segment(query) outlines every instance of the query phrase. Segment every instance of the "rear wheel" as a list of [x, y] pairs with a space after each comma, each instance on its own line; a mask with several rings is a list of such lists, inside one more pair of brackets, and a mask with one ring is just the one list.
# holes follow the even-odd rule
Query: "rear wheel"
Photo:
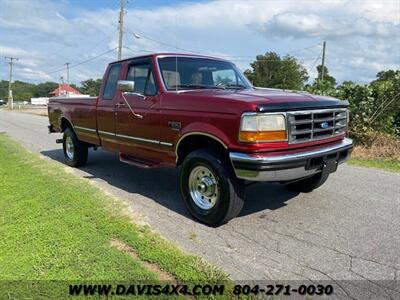
[[200, 149], [191, 153], [185, 158], [180, 175], [180, 186], [182, 197], [188, 210], [195, 218], [208, 225], [213, 226], [217, 226], [223, 224], [236, 217], [240, 212], [243, 206], [244, 192], [244, 183], [235, 177], [229, 163], [224, 157], [224, 155], [210, 149]]
[[304, 179], [287, 184], [286, 187], [290, 190], [298, 192], [308, 193], [319, 187], [323, 184], [325, 183], [329, 176], [329, 173], [327, 173], [321, 172], [305, 179]]
[[66, 164], [73, 167], [77, 167], [82, 166], [87, 162], [88, 156], [88, 148], [86, 144], [78, 140], [75, 133], [71, 128], [67, 128], [64, 132], [63, 139], [63, 148], [65, 160]]

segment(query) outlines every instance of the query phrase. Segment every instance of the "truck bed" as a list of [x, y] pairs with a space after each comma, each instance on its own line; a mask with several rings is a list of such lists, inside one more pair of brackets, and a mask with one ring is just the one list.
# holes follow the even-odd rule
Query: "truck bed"
[[98, 97], [53, 97], [55, 98], [50, 98], [48, 106], [48, 112], [50, 124], [54, 131], [62, 131], [62, 125], [63, 119], [68, 120], [69, 123], [72, 124], [80, 140], [90, 143], [97, 144], [99, 143], [99, 138], [97, 134], [97, 121], [96, 108]]

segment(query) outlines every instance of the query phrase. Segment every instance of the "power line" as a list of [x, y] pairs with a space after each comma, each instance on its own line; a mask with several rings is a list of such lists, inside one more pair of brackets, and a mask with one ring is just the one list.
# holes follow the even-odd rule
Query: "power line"
[[[316, 44], [316, 45], [305, 47], [307, 48], [303, 48], [294, 50], [286, 51], [286, 53], [294, 53], [299, 52], [310, 49], [320, 46], [322, 45], [320, 44]], [[252, 58], [258, 56], [256, 55], [253, 56], [247, 55], [240, 56], [236, 55], [220, 55], [221, 57], [238, 58]]]
[[[234, 59], [233, 57], [232, 61], [242, 61], [246, 62], [249, 61], [254, 61], [281, 62], [285, 62], [285, 61], [274, 59], [257, 59], [257, 57], [253, 57], [249, 59]], [[125, 48], [133, 52], [134, 53], [147, 52], [151, 53], [155, 53], [157, 51], [153, 50], [141, 49], [135, 50], [127, 46], [123, 46], [123, 48]], [[296, 58], [296, 60], [300, 61], [315, 60], [315, 57], [308, 57], [304, 58]], [[319, 58], [318, 56], [317, 60]]]
[[[146, 39], [168, 47], [188, 52], [202, 54], [213, 55], [214, 57], [214, 54], [205, 52], [199, 52], [190, 50], [172, 45], [144, 35], [135, 33], [136, 32], [131, 31], [127, 30], [136, 36], [136, 35], [140, 38], [142, 37]], [[253, 56], [245, 56], [225, 55], [215, 55], [215, 56], [223, 58], [228, 58], [234, 61], [241, 62], [250, 62], [255, 60], [262, 61], [270, 61], [279, 62], [279, 60], [257, 59], [257, 55]], [[315, 45], [304, 48], [291, 51], [287, 53], [300, 52], [298, 51], [314, 48], [318, 46], [320, 46], [320, 44]], [[303, 58], [295, 58], [298, 60], [313, 60], [316, 58], [312, 57], [307, 57]], [[145, 49], [136, 51], [132, 49], [127, 48], [133, 52], [137, 52], [141, 51], [148, 52], [152, 52], [154, 51], [144, 50]], [[249, 59], [243, 59], [247, 57]], [[238, 59], [235, 58], [240, 58]]]
[[65, 63], [61, 63], [63, 64], [58, 64], [54, 65], [47, 70], [48, 71], [42, 71], [46, 73], [50, 72], [50, 73], [54, 71], [59, 69], [61, 66], [65, 66]]
[[[200, 54], [201, 52], [191, 50], [179, 47], [178, 47], [175, 45], [169, 44], [147, 36], [140, 34], [139, 35], [138, 33], [139, 38], [143, 38], [157, 43], [161, 45], [163, 45], [167, 47], [172, 48], [179, 50], [196, 54]], [[138, 34], [136, 33], [132, 31], [127, 31], [130, 33], [135, 35], [135, 36]], [[204, 52], [203, 53], [204, 55]]]
[[[53, 66], [48, 65], [48, 69], [44, 71], [43, 72], [47, 74], [49, 73], [58, 72], [61, 67], [65, 66], [65, 63], [60, 63], [62, 64], [58, 64], [52, 65]], [[92, 50], [99, 48], [100, 45], [104, 45], [105, 40], [107, 39], [111, 39], [111, 37], [110, 36], [106, 36], [106, 37], [102, 39], [97, 43], [93, 46], [92, 44], [90, 48]], [[58, 53], [58, 57], [59, 56], [66, 59], [67, 61], [69, 58]], [[64, 46], [57, 50], [58, 51], [59, 51], [66, 47]], [[115, 34], [115, 31], [118, 31], [118, 29], [115, 29], [114, 32]], [[53, 55], [48, 55], [50, 56], [46, 56], [46, 57], [50, 57]], [[102, 30], [101, 32], [105, 35], [105, 34]], [[46, 67], [46, 66], [47, 65], [43, 66]]]
[[321, 57], [322, 53], [322, 49], [320, 53], [315, 60], [310, 68], [310, 70], [313, 70], [316, 65], [318, 61]]
[[133, 52], [134, 53], [146, 52], [150, 53], [154, 53], [157, 51], [153, 50], [141, 49], [135, 50], [127, 46], [123, 46], [123, 48], [127, 49]]
[[116, 50], [118, 48], [116, 47], [114, 48], [109, 50], [93, 57], [84, 61], [77, 63], [71, 66], [70, 69], [74, 68], [75, 67], [86, 63], [94, 60], [111, 52]]
[[[112, 49], [110, 49], [108, 50], [95, 56], [88, 59], [71, 65], [69, 68], [70, 69], [74, 68], [78, 66], [89, 62], [94, 60], [111, 52], [116, 50], [118, 48], [116, 47]], [[57, 70], [55, 70], [51, 72], [43, 72], [48, 75], [59, 72], [65, 70], [64, 67]]]
[[305, 47], [307, 48], [303, 48], [294, 50], [287, 51], [287, 53], [295, 53], [310, 49], [321, 46], [321, 44], [316, 44], [316, 45]]
[[[188, 49], [182, 48], [156, 39], [143, 34], [134, 32], [129, 30], [124, 30], [139, 37], [139, 38], [143, 38], [171, 48], [188, 52], [202, 54], [214, 55], [215, 54], [204, 52], [195, 51]], [[223, 57], [232, 58], [230, 59], [239, 58], [249, 58], [254, 59], [257, 55], [253, 56], [247, 55], [239, 56], [241, 55], [217, 55], [215, 56]], [[309, 46], [303, 48], [287, 51], [286, 53], [294, 53], [310, 49], [321, 46], [321, 44], [317, 44]]]

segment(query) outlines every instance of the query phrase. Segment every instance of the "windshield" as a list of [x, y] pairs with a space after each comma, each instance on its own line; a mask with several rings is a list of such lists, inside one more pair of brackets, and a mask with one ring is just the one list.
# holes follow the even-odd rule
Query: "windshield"
[[237, 89], [250, 88], [251, 86], [247, 80], [235, 66], [235, 65], [229, 62], [205, 58], [183, 57], [170, 57], [159, 58], [159, 64], [164, 83], [168, 90], [208, 89]]

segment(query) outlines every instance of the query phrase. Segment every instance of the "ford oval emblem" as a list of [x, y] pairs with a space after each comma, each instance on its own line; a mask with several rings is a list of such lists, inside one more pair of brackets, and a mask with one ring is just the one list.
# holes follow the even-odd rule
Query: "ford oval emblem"
[[329, 126], [328, 122], [322, 122], [320, 125], [321, 128], [323, 129], [327, 129]]

